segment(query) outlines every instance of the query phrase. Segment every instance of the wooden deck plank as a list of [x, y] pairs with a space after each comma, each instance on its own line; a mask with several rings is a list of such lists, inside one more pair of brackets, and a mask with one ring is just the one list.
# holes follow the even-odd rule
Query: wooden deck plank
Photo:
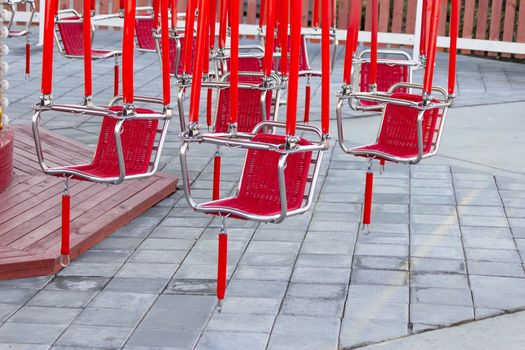
[[[63, 191], [62, 179], [44, 175], [37, 162], [35, 154], [31, 128], [27, 126], [16, 126], [15, 131], [15, 155], [14, 159], [15, 175], [13, 182], [0, 196], [1, 205], [0, 210], [0, 279], [28, 277], [54, 273], [60, 270], [59, 257], [61, 217], [60, 198]], [[177, 178], [160, 173], [148, 179], [132, 181], [119, 185], [111, 186], [80, 181], [71, 181], [70, 192], [72, 196], [71, 225], [71, 256], [75, 258], [128, 222], [176, 190]], [[42, 130], [42, 138], [49, 156], [50, 163], [69, 162], [81, 163], [90, 159], [92, 150], [78, 143]]]

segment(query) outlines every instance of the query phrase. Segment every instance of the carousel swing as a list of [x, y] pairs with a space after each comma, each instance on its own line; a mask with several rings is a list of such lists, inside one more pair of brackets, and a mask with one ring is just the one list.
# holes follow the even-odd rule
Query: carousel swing
[[[62, 239], [60, 263], [65, 266], [70, 262], [70, 239], [69, 224], [70, 210], [69, 180], [74, 179], [99, 183], [118, 184], [126, 180], [145, 178], [154, 175], [158, 167], [172, 112], [170, 94], [169, 74], [167, 70], [163, 70], [163, 99], [134, 96], [133, 71], [135, 8], [135, 0], [126, 0], [124, 8], [123, 55], [123, 71], [126, 78], [122, 81], [124, 96], [114, 98], [108, 107], [98, 107], [90, 103], [83, 105], [56, 104], [52, 99], [53, 33], [57, 1], [46, 1], [45, 12], [45, 30], [43, 52], [42, 96], [40, 102], [33, 107], [34, 111], [32, 126], [39, 164], [45, 174], [64, 178], [65, 188], [62, 198]], [[101, 128], [97, 147], [92, 161], [88, 164], [54, 167], [50, 167], [46, 164], [38, 126], [42, 115], [51, 111], [98, 117], [102, 118]], [[91, 51], [86, 49], [84, 57], [85, 100], [89, 102], [92, 94]], [[86, 0], [84, 6], [84, 48], [91, 47], [89, 4]], [[162, 105], [162, 111], [158, 112], [148, 109], [135, 107], [134, 102], [141, 102]], [[167, 0], [162, 0], [162, 14], [167, 15]], [[163, 55], [164, 62], [169, 59], [167, 50]], [[168, 41], [168, 34], [164, 31], [163, 40]], [[124, 105], [116, 105], [121, 99]]]
[[[26, 79], [28, 79], [30, 75], [30, 55], [31, 49], [30, 40], [31, 28], [34, 17], [36, 12], [36, 8], [34, 0], [6, 0], [1, 2], [0, 1], [0, 5], [4, 5], [8, 7], [10, 11], [11, 15], [9, 19], [7, 27], [8, 31], [8, 38], [19, 37], [25, 36], [26, 40], [25, 51], [25, 71]], [[25, 25], [22, 29], [16, 29], [14, 28], [16, 21], [17, 6], [21, 4], [22, 5], [29, 5], [30, 15], [29, 19]]]
[[[428, 53], [423, 84], [406, 83], [402, 82], [396, 83], [384, 92], [372, 88], [370, 92], [352, 92], [352, 62], [358, 34], [358, 20], [352, 10], [357, 2], [352, 0], [347, 38], [344, 73], [344, 83], [338, 97], [336, 112], [339, 143], [344, 152], [355, 156], [368, 158], [370, 163], [366, 176], [365, 193], [361, 230], [367, 233], [371, 217], [373, 174], [371, 170], [373, 159], [398, 163], [415, 164], [436, 154], [438, 150], [448, 109], [452, 106], [454, 97], [459, 9], [458, 0], [451, 0], [449, 65], [448, 70], [448, 90], [432, 85], [434, 72], [440, 4], [440, 0], [433, 0], [428, 30]], [[382, 119], [376, 141], [370, 144], [349, 148], [345, 143], [342, 119], [342, 106], [345, 101], [352, 98], [374, 102], [382, 107]], [[377, 69], [377, 37], [372, 35], [370, 87], [374, 87], [376, 83]], [[414, 90], [421, 90], [421, 94], [407, 93]]]
[[[186, 131], [180, 135], [182, 143], [180, 157], [186, 199], [192, 208], [197, 211], [221, 217], [222, 227], [219, 235], [217, 293], [219, 308], [224, 297], [227, 280], [227, 235], [224, 222], [227, 217], [265, 222], [278, 223], [290, 216], [305, 213], [312, 203], [323, 151], [328, 149], [329, 103], [329, 27], [323, 28], [323, 50], [323, 69], [327, 74], [323, 74], [322, 131], [312, 126], [296, 125], [296, 115], [299, 65], [301, 0], [293, 0], [292, 13], [291, 60], [286, 123], [271, 121], [262, 122], [256, 125], [251, 134], [236, 133], [239, 76], [238, 71], [238, 52], [239, 0], [230, 0], [232, 47], [230, 77], [230, 107], [229, 132], [218, 134], [202, 134], [198, 122], [201, 81], [194, 78], [191, 94], [190, 107], [190, 123]], [[197, 204], [192, 197], [188, 172], [187, 157], [190, 144], [202, 143], [247, 149], [244, 167], [238, 188], [234, 195], [223, 199]], [[195, 77], [200, 76], [202, 72], [202, 62], [205, 57], [206, 24], [209, 7], [206, 0], [199, 0], [199, 17], [195, 63]], [[297, 130], [315, 135], [315, 142], [295, 136]], [[264, 133], [269, 126], [276, 131], [285, 129], [285, 134], [268, 134]], [[272, 57], [267, 54], [265, 62], [265, 68], [271, 71]]]

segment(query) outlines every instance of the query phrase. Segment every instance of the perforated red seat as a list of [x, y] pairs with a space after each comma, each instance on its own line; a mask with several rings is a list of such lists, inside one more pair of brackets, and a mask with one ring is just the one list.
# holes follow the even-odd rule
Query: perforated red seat
[[[84, 56], [83, 27], [83, 22], [59, 22], [58, 25], [60, 36], [62, 40], [63, 47], [65, 55], [76, 56]], [[99, 49], [92, 49], [92, 59], [98, 59], [105, 58], [121, 54], [120, 51]], [[70, 17], [64, 17], [60, 19], [66, 21], [70, 20], [72, 21], [81, 20], [81, 18], [76, 16], [72, 16]]]
[[[238, 108], [237, 131], [242, 132], [251, 132], [257, 124], [265, 120], [270, 120], [272, 101], [272, 90], [264, 91], [256, 89], [247, 89], [239, 88], [238, 93]], [[215, 132], [227, 132], [230, 113], [230, 89], [226, 88], [219, 91], [216, 119], [215, 122]], [[251, 76], [239, 75], [239, 82], [258, 84], [262, 82], [262, 77], [256, 76]], [[261, 105], [261, 95], [266, 92], [265, 100], [266, 110], [266, 114], [264, 117]]]
[[140, 18], [136, 18], [135, 25], [136, 34], [138, 46], [141, 49], [146, 50], [150, 50], [154, 51], [156, 48], [155, 40], [153, 36], [153, 32], [155, 27], [153, 18], [138, 17]]
[[[176, 57], [177, 53], [177, 47], [175, 38], [170, 38], [170, 74], [174, 74]], [[185, 47], [185, 38], [180, 36], [179, 40], [181, 48], [180, 49], [180, 53], [178, 65], [177, 70], [177, 74], [179, 75], [183, 73], [183, 67]], [[193, 48], [192, 59], [190, 63], [190, 72], [194, 71], [193, 70], [193, 55], [195, 52], [195, 39], [193, 39]]]
[[[219, 200], [203, 204], [204, 207], [214, 207], [233, 208], [243, 212], [258, 215], [271, 216], [280, 214], [281, 210], [280, 203], [280, 196], [278, 180], [278, 162], [280, 156], [277, 152], [257, 150], [248, 150], [243, 171], [239, 193], [234, 197]], [[288, 156], [285, 172], [285, 177], [288, 211], [299, 209], [302, 205], [312, 157], [312, 152], [299, 152]], [[285, 136], [269, 134], [260, 134], [253, 138], [253, 142], [264, 142], [278, 145], [285, 143]], [[309, 145], [310, 141], [300, 138], [299, 145]], [[219, 213], [211, 213], [217, 215]]]
[[[406, 65], [391, 65], [378, 62], [377, 67], [377, 91], [386, 91], [393, 85], [400, 82], [410, 82], [409, 67]], [[369, 77], [371, 69], [371, 64], [367, 62], [363, 62], [361, 65], [360, 86], [360, 92], [369, 92]], [[361, 105], [366, 106], [377, 105], [377, 102], [361, 100]], [[401, 88], [396, 90], [399, 92], [407, 93], [409, 89]]]
[[[125, 164], [126, 175], [131, 175], [142, 174], [148, 171], [151, 156], [155, 139], [157, 134], [158, 120], [129, 120], [123, 123], [122, 129], [121, 138]], [[64, 169], [70, 170], [74, 170], [98, 177], [118, 177], [120, 174], [114, 135], [114, 130], [117, 120], [110, 117], [104, 117], [101, 127], [97, 146], [95, 154], [90, 164], [64, 167]], [[149, 114], [154, 112], [148, 109], [143, 109], [139, 108], [135, 111], [139, 114]], [[119, 112], [123, 111], [121, 106], [110, 107], [110, 110]], [[82, 177], [77, 179], [84, 180]]]
[[[378, 152], [403, 158], [410, 158], [417, 157], [418, 153], [417, 134], [417, 122], [418, 110], [414, 108], [388, 103], [385, 108], [384, 115], [377, 143], [365, 146], [353, 148], [353, 151], [363, 152], [355, 155], [366, 157], [370, 157], [376, 155], [372, 152]], [[430, 152], [433, 144], [436, 133], [436, 127], [441, 116], [441, 112], [439, 108], [434, 108], [425, 112], [422, 125], [423, 133], [423, 154]], [[417, 102], [422, 102], [422, 96], [403, 93], [394, 93], [390, 97]], [[439, 102], [435, 99], [434, 102]]]
[[[263, 70], [263, 59], [258, 57], [239, 57], [238, 70], [241, 72], [262, 72]], [[230, 67], [230, 60], [229, 58], [225, 60], [226, 62], [227, 67]]]

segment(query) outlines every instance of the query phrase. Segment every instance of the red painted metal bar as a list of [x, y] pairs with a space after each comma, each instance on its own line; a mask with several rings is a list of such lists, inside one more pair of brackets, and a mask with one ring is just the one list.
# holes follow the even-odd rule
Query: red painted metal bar
[[438, 26], [440, 11], [440, 0], [433, 0], [432, 3], [432, 14], [430, 20], [430, 27], [428, 45], [427, 60], [424, 75], [424, 88], [423, 93], [430, 96], [432, 86], [434, 70], [435, 57], [436, 53], [437, 35]]
[[197, 123], [199, 120], [199, 114], [200, 98], [202, 82], [203, 61], [208, 59], [208, 49], [206, 46], [206, 40], [208, 25], [208, 11], [207, 0], [200, 0], [198, 3], [198, 10], [199, 16], [198, 21], [196, 50], [194, 58], [193, 67], [194, 71], [193, 74], [190, 104], [189, 118], [192, 123]]
[[115, 64], [114, 67], [114, 96], [117, 96], [119, 93], [119, 68], [118, 64]]
[[322, 0], [323, 5], [322, 10], [322, 52], [322, 75], [321, 88], [322, 98], [321, 115], [322, 133], [326, 135], [329, 133], [330, 107], [330, 70], [331, 66], [330, 55], [330, 17], [331, 13], [330, 6], [331, 0]]
[[218, 265], [217, 282], [217, 286], [216, 295], [219, 300], [223, 300], [225, 295], [227, 278], [227, 253], [228, 237], [225, 232], [221, 232], [218, 238], [219, 242], [218, 247]]
[[309, 117], [310, 115], [310, 105], [311, 91], [311, 87], [310, 82], [307, 82], [307, 84], [305, 88], [305, 102], [304, 115], [304, 119], [303, 119], [305, 124], [309, 123], [310, 119]]
[[216, 23], [217, 5], [217, 0], [212, 0], [210, 1], [209, 22], [209, 46], [212, 50], [215, 46]]
[[220, 197], [220, 188], [221, 166], [221, 157], [217, 152], [215, 156], [214, 157], [214, 168], [213, 185], [212, 196], [212, 200], [218, 200]]
[[427, 30], [426, 32], [427, 14], [428, 0], [423, 0], [422, 3], [422, 14], [421, 21], [420, 38], [420, 42], [419, 51], [420, 55], [426, 55], [426, 44]]
[[262, 28], [264, 24], [265, 15], [266, 15], [267, 0], [261, 0], [260, 4], [259, 19], [259, 28]]
[[159, 8], [160, 0], [154, 0], [152, 1], [153, 15], [154, 23], [154, 27], [157, 28], [159, 23]]
[[363, 213], [362, 224], [365, 225], [369, 225], [371, 222], [372, 195], [373, 193], [373, 180], [374, 174], [370, 171], [366, 173], [365, 188], [365, 194], [363, 208]]
[[53, 55], [55, 16], [57, 9], [58, 1], [47, 1], [45, 4], [44, 31], [42, 65], [42, 76], [41, 91], [43, 95], [49, 95], [52, 91], [52, 79], [53, 59]]
[[456, 62], [457, 56], [457, 41], [459, 30], [459, 0], [452, 0], [451, 6], [450, 25], [450, 30], [449, 34], [450, 38], [449, 61], [448, 84], [448, 93], [453, 95], [455, 87]]
[[206, 118], [207, 126], [210, 128], [212, 125], [212, 106], [213, 90], [209, 88], [207, 90], [207, 99]]
[[231, 35], [230, 66], [230, 115], [229, 122], [233, 124], [237, 121], [238, 99], [238, 77], [239, 57], [238, 59], [239, 51], [239, 23], [240, 19], [239, 13], [240, 9], [239, 4], [239, 0], [230, 0]]
[[125, 1], [127, 0], [119, 0], [119, 9], [122, 10], [125, 8]]
[[91, 0], [90, 3], [90, 10], [94, 13], [96, 9], [96, 2], [95, 0]]
[[61, 256], [69, 256], [70, 252], [70, 196], [67, 194], [62, 194], [62, 217], [61, 240]]
[[30, 54], [31, 50], [29, 42], [26, 43], [25, 52], [25, 70], [26, 78], [29, 78], [30, 74]]
[[312, 21], [312, 25], [314, 28], [318, 28], [319, 26], [319, 0], [314, 0], [313, 2]]
[[220, 10], [219, 8], [220, 14], [219, 36], [219, 48], [225, 48], [226, 38], [227, 27], [228, 9], [228, 1], [230, 0], [220, 0]]
[[357, 35], [356, 34], [359, 28], [357, 27], [358, 19], [360, 15], [357, 10], [359, 5], [357, 0], [350, 0], [350, 9], [348, 19], [348, 25], [346, 39], [346, 43], [344, 65], [343, 79], [345, 84], [351, 84], [351, 79], [353, 58], [357, 44], [355, 43]]
[[264, 75], [268, 76], [271, 74], [273, 66], [274, 39], [275, 26], [275, 22], [276, 0], [267, 0], [267, 17], [265, 49], [264, 64]]
[[177, 26], [177, 0], [171, 0], [170, 4], [171, 10], [171, 28], [176, 28]]
[[[189, 0], [187, 6], [186, 15], [185, 22], [186, 20], [185, 27], [185, 41], [184, 54], [183, 69], [184, 73], [190, 73], [190, 67], [191, 67], [190, 63], [192, 58], [193, 48], [193, 35], [195, 14], [196, 0]], [[205, 22], [206, 26], [208, 24]], [[200, 11], [199, 14], [200, 17]]]
[[331, 27], [335, 28], [336, 26], [336, 19], [337, 21], [336, 14], [336, 9], [337, 3], [336, 5], [336, 0], [332, 0], [330, 4], [330, 23]]
[[279, 32], [281, 52], [280, 69], [282, 75], [287, 75], [289, 66], [288, 61], [288, 57], [289, 45], [288, 40], [289, 10], [291, 0], [282, 0], [281, 3], [280, 19], [279, 28]]
[[286, 135], [295, 135], [296, 129], [296, 121], [298, 88], [299, 59], [301, 47], [301, 24], [302, 0], [291, 0], [291, 34], [290, 38], [291, 42], [289, 83], [288, 90], [287, 106], [286, 125]]
[[[84, 65], [84, 91], [85, 97], [89, 97], [92, 96], [92, 62], [91, 39], [91, 22], [90, 5], [93, 1], [89, 2], [84, 0], [83, 9], [83, 29]], [[116, 81], [116, 85], [118, 89], [118, 81]]]
[[378, 0], [371, 0], [371, 45], [370, 62], [371, 66], [370, 67], [369, 84], [371, 85], [376, 84], [377, 80], [377, 60], [378, 38]]
[[134, 37], [135, 30], [136, 4], [136, 0], [126, 0], [125, 4], [124, 13], [123, 45], [122, 56], [122, 69], [123, 103], [133, 103], [134, 97], [134, 44], [135, 46]]
[[[161, 37], [162, 49], [161, 53], [162, 65], [163, 98], [164, 105], [168, 105], [171, 101], [170, 80], [170, 56], [169, 49], [170, 45], [169, 41], [168, 24], [168, 0], [161, 0]], [[176, 2], [175, 5], [175, 14], [176, 12]], [[173, 2], [170, 3], [173, 5]], [[173, 12], [173, 6], [172, 9]]]

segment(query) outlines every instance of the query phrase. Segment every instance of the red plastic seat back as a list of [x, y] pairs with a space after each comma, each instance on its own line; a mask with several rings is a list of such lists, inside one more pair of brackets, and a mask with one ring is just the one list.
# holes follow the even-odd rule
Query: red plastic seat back
[[[272, 101], [272, 90], [265, 91], [254, 89], [249, 89], [239, 88], [238, 93], [238, 106], [237, 131], [242, 132], [251, 132], [254, 127], [259, 123], [265, 120], [270, 120]], [[217, 110], [215, 124], [215, 132], [227, 132], [230, 113], [230, 88], [219, 89]], [[239, 82], [253, 83], [257, 84], [262, 82], [262, 77], [258, 76], [249, 76], [239, 75]], [[266, 114], [264, 117], [261, 104], [261, 97], [264, 92], [266, 94], [265, 98]]]
[[153, 36], [153, 32], [155, 28], [154, 22], [154, 18], [146, 18], [140, 17], [135, 20], [137, 42], [140, 49], [151, 50], [155, 50], [156, 46], [155, 44], [155, 40]]
[[[280, 196], [278, 178], [278, 163], [280, 155], [276, 152], [259, 150], [249, 150], [247, 154], [243, 171], [239, 193], [237, 197], [241, 200], [255, 204], [266, 206], [272, 208], [278, 207], [280, 200]], [[312, 152], [299, 152], [288, 156], [285, 172], [285, 178], [288, 210], [294, 210], [300, 208], [303, 201], [305, 190], [311, 164]], [[270, 134], [259, 134], [254, 137], [252, 141], [269, 143], [278, 145], [285, 143], [285, 136]], [[301, 138], [298, 144], [303, 145], [309, 145], [310, 142]]]
[[[126, 164], [126, 175], [139, 174], [144, 173], [148, 171], [150, 161], [157, 132], [158, 120], [129, 120], [123, 123], [121, 138], [125, 164]], [[117, 120], [110, 117], [105, 117], [102, 123], [98, 142], [95, 154], [91, 165], [98, 169], [104, 169], [104, 174], [100, 175], [114, 176], [119, 173], [118, 164], [117, 152], [115, 144], [114, 131]], [[140, 114], [155, 112], [145, 109], [137, 108], [136, 112]], [[117, 106], [109, 109], [115, 111], [122, 111], [122, 106]]]
[[[378, 63], [377, 66], [377, 91], [386, 91], [393, 85], [400, 82], [409, 82], [410, 77], [409, 74], [409, 66], [405, 65], [394, 65]], [[360, 90], [362, 92], [369, 92], [369, 76], [371, 68], [371, 64], [367, 62], [361, 63]], [[404, 88], [397, 91], [405, 93], [409, 90]]]
[[[263, 70], [263, 58], [255, 57], [239, 57], [239, 62], [238, 71], [243, 72], [262, 72]], [[230, 60], [229, 58], [225, 60], [227, 67], [230, 67]]]
[[[174, 38], [170, 38], [169, 43], [170, 41], [170, 74], [175, 74], [175, 67], [177, 52], [177, 42]], [[178, 65], [177, 70], [177, 74], [183, 74], [183, 66], [185, 47], [185, 40], [184, 36], [179, 38], [180, 46], [180, 53]], [[190, 74], [193, 69], [193, 56], [192, 54], [192, 59], [190, 63]], [[196, 42], [193, 38], [193, 53], [195, 52], [195, 46]]]
[[[80, 21], [79, 22], [67, 23], [57, 23], [65, 54], [69, 55], [78, 56], [84, 56], [83, 27], [83, 23]], [[60, 18], [60, 20], [73, 21], [82, 19], [77, 16], [72, 16], [70, 17], [66, 17]]]
[[[389, 103], [386, 106], [377, 144], [380, 146], [391, 150], [391, 152], [399, 155], [408, 154], [418, 154], [417, 133], [417, 122], [418, 110], [410, 107], [397, 105]], [[438, 133], [436, 126], [441, 125], [440, 119], [442, 115], [441, 109], [435, 108], [425, 112], [422, 125], [423, 135], [423, 152], [426, 153], [430, 152], [433, 144]], [[422, 97], [417, 95], [402, 93], [395, 93], [390, 97], [417, 102], [422, 102]], [[435, 99], [434, 102], [439, 102]]]

